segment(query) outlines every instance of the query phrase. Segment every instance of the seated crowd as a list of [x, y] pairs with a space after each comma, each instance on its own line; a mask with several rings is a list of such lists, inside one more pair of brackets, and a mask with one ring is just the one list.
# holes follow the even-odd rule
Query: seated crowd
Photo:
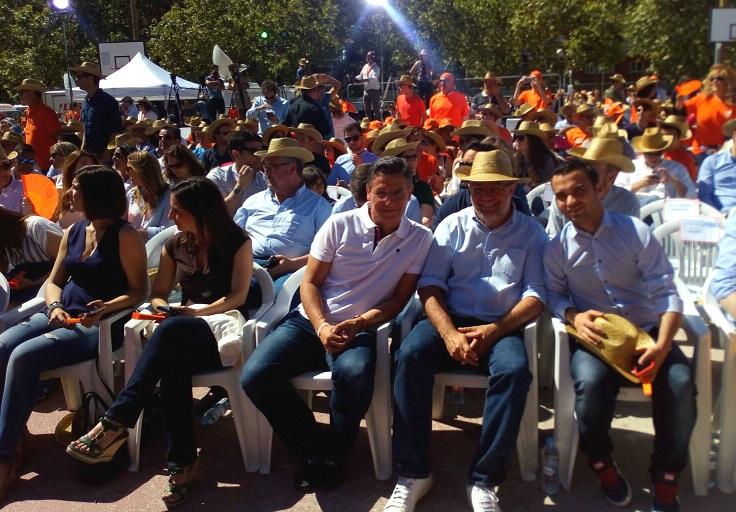
[[[433, 484], [430, 456], [433, 382], [437, 372], [466, 367], [488, 377], [480, 437], [467, 471], [467, 498], [474, 511], [499, 511], [498, 488], [506, 478], [531, 379], [522, 329], [546, 310], [576, 330], [570, 361], [581, 447], [610, 504], [626, 506], [633, 492], [614, 462], [610, 432], [616, 394], [627, 381], [595, 355], [604, 335], [596, 319], [609, 312], [622, 316], [656, 340], [637, 360], [653, 385], [654, 448], [651, 461], [652, 511], [678, 511], [677, 481], [686, 464], [696, 413], [693, 368], [673, 339], [680, 326], [684, 304], [676, 292], [674, 269], [648, 226], [638, 219], [641, 206], [662, 198], [697, 198], [726, 214], [736, 203], [736, 109], [736, 72], [725, 65], [712, 66], [700, 90], [666, 105], [655, 100], [657, 82], [650, 76], [637, 80], [627, 101], [577, 96], [553, 110], [554, 99], [538, 70], [520, 80], [509, 102], [499, 94], [499, 80], [488, 72], [482, 92], [469, 100], [456, 90], [453, 75], [444, 72], [427, 109], [410, 75], [402, 75], [396, 111], [383, 120], [355, 119], [340, 111], [339, 82], [323, 74], [302, 77], [296, 98], [284, 106], [274, 83], [267, 80], [242, 120], [187, 118], [188, 140], [172, 121], [126, 118], [99, 87], [100, 67], [87, 62], [76, 68], [78, 85], [88, 93], [79, 123], [40, 123], [49, 116], [39, 98], [44, 84], [28, 78], [19, 88], [34, 130], [0, 148], [0, 269], [13, 284], [11, 298], [16, 304], [33, 296], [44, 282], [45, 311], [0, 333], [0, 496], [16, 481], [25, 451], [26, 428], [43, 372], [96, 357], [100, 318], [150, 301], [151, 312], [169, 315], [147, 341], [131, 375], [98, 424], [66, 448], [69, 455], [88, 464], [108, 463], [122, 446], [159, 384], [168, 441], [169, 484], [162, 498], [168, 508], [187, 500], [200, 464], [193, 421], [192, 374], [222, 368], [213, 318], [226, 316], [238, 327], [262, 302], [260, 286], [253, 275], [254, 262], [268, 270], [277, 294], [289, 276], [306, 266], [295, 307], [243, 363], [241, 387], [299, 463], [293, 483], [302, 493], [337, 486], [373, 396], [377, 326], [396, 318], [410, 300], [420, 300], [424, 315], [404, 339], [392, 338], [393, 461], [399, 480], [384, 510], [411, 511]], [[322, 429], [290, 380], [306, 371], [331, 370], [330, 425]], [[736, 318], [736, 222], [731, 215], [716, 269], [713, 293]], [[58, 193], [58, 207], [47, 216], [22, 184], [29, 174], [45, 175]], [[171, 226], [176, 228], [161, 250], [157, 273], [148, 293], [145, 243]], [[127, 315], [111, 324], [112, 347], [121, 347]], [[528, 205], [526, 193], [543, 186], [549, 191]], [[206, 399], [210, 405], [225, 396], [225, 390], [213, 387]], [[168, 304], [176, 287], [181, 289], [180, 305]], [[519, 120], [510, 132], [502, 124], [509, 115]]]

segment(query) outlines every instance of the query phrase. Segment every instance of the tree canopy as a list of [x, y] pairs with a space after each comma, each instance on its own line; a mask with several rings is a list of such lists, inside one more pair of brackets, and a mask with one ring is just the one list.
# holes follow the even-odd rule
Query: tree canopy
[[[254, 80], [278, 77], [285, 83], [293, 83], [297, 60], [304, 56], [321, 67], [331, 67], [335, 74], [351, 73], [360, 65], [366, 50], [383, 48], [386, 71], [397, 75], [408, 70], [420, 48], [428, 47], [438, 68], [460, 62], [469, 76], [480, 76], [488, 69], [498, 74], [517, 74], [536, 67], [548, 72], [589, 67], [608, 68], [626, 58], [642, 58], [650, 62], [650, 71], [673, 80], [685, 74], [695, 77], [702, 76], [712, 61], [713, 45], [709, 43], [710, 8], [717, 6], [715, 0], [696, 0], [684, 3], [665, 0], [505, 0], [393, 0], [387, 13], [360, 0], [138, 0], [140, 34], [152, 59], [177, 74], [194, 81], [208, 70], [213, 45], [218, 43], [233, 60], [249, 65], [248, 76]], [[50, 12], [45, 0], [0, 0], [0, 11], [5, 21], [4, 50], [0, 55], [0, 100], [8, 101], [18, 97], [13, 88], [25, 77], [37, 77], [54, 87], [61, 87], [64, 69], [63, 17]], [[69, 57], [73, 64], [83, 60], [97, 60], [97, 42], [132, 41], [130, 5], [127, 1], [93, 0], [72, 0], [75, 12], [68, 20]], [[726, 58], [733, 56], [734, 49], [727, 45]], [[564, 49], [565, 59], [559, 57], [559, 49]]]

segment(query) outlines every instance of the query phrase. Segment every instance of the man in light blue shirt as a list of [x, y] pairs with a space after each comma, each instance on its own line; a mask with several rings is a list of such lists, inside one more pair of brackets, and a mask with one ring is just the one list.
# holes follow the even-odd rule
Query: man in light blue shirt
[[711, 291], [723, 308], [733, 320], [736, 316], [736, 212], [732, 212], [726, 221], [725, 234], [719, 245], [718, 252], [718, 256], [715, 264], [713, 280], [711, 284]]
[[[699, 170], [697, 179], [698, 189], [698, 197], [703, 201], [724, 212], [736, 206], [736, 143], [730, 151], [721, 151], [705, 158]], [[725, 136], [736, 140], [733, 135], [736, 131], [736, 120], [732, 120], [724, 124], [723, 131]]]
[[558, 207], [569, 220], [555, 239], [549, 242], [544, 253], [545, 277], [549, 309], [555, 316], [574, 326], [579, 335], [572, 350], [570, 366], [576, 396], [575, 407], [580, 433], [580, 447], [599, 478], [606, 499], [618, 507], [628, 504], [632, 497], [631, 488], [619, 472], [612, 458], [612, 444], [608, 434], [619, 388], [626, 380], [585, 347], [589, 345], [598, 346], [605, 335], [593, 321], [605, 313], [617, 314], [650, 333], [657, 343], [642, 353], [636, 364], [644, 370], [644, 378], [653, 382], [653, 418], [656, 433], [651, 468], [653, 482], [652, 511], [679, 511], [677, 496], [677, 475], [686, 466], [689, 441], [695, 421], [695, 391], [689, 362], [672, 340], [680, 325], [683, 305], [676, 291], [672, 268], [663, 250], [644, 223], [635, 218], [605, 211], [601, 202], [597, 171], [581, 161], [573, 161], [554, 174], [551, 182]]
[[264, 131], [270, 127], [284, 122], [286, 118], [289, 108], [289, 104], [287, 100], [281, 97], [278, 93], [278, 86], [271, 80], [266, 80], [262, 83], [261, 88], [263, 95], [255, 98], [251, 106], [246, 113], [246, 119], [257, 119], [259, 123], [258, 135], [262, 135]]
[[473, 205], [447, 217], [438, 226], [417, 288], [428, 319], [420, 321], [403, 341], [395, 355], [396, 367], [394, 389], [395, 407], [393, 436], [394, 460], [399, 476], [397, 487], [387, 505], [387, 510], [411, 510], [433, 483], [428, 456], [431, 434], [432, 391], [435, 372], [469, 366], [489, 376], [480, 439], [468, 473], [467, 496], [474, 510], [488, 510], [488, 503], [498, 503], [494, 488], [503, 481], [519, 429], [531, 377], [523, 341], [522, 327], [543, 312], [545, 295], [541, 257], [547, 238], [540, 224], [535, 220], [516, 211], [511, 203], [519, 179], [514, 177], [511, 158], [505, 150], [478, 152], [471, 167], [458, 169], [457, 176], [468, 183]]
[[304, 163], [313, 160], [311, 152], [300, 147], [295, 140], [288, 138], [275, 138], [270, 141], [268, 150], [255, 152], [257, 156], [263, 157], [263, 166], [268, 182], [268, 188], [249, 197], [237, 211], [234, 217], [235, 222], [246, 230], [252, 241], [254, 260], [265, 266], [270, 257], [274, 257], [268, 271], [274, 279], [274, 288], [279, 289], [288, 276], [306, 264], [310, 247], [316, 233], [331, 214], [331, 206], [325, 199], [305, 187], [301, 175]]
[[344, 140], [346, 141], [349, 152], [337, 158], [331, 172], [327, 178], [327, 185], [337, 185], [346, 186], [350, 179], [350, 175], [357, 166], [363, 164], [373, 164], [379, 157], [366, 149], [366, 144], [365, 137], [358, 123], [354, 123], [344, 127]]

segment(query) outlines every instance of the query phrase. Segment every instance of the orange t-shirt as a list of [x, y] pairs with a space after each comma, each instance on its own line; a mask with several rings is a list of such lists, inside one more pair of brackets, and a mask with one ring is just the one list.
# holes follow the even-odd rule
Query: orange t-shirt
[[541, 109], [545, 108], [549, 105], [550, 101], [548, 96], [543, 97], [538, 94], [534, 88], [521, 92], [518, 98], [520, 104], [526, 103], [533, 106], [536, 109]]
[[450, 118], [454, 127], [460, 127], [464, 119], [468, 117], [470, 110], [467, 99], [464, 94], [457, 91], [451, 91], [449, 94], [437, 93], [430, 99], [430, 117], [436, 119]]
[[499, 135], [499, 137], [509, 144], [512, 144], [513, 139], [511, 133], [504, 127], [498, 127]]
[[724, 102], [714, 94], [709, 95], [701, 93], [685, 102], [685, 107], [688, 114], [695, 114], [695, 118], [697, 129], [694, 134], [693, 151], [697, 154], [701, 152], [700, 146], [711, 146], [718, 147], [722, 145], [724, 141], [724, 137], [722, 133], [722, 126], [729, 120], [736, 117], [736, 109], [733, 105]]
[[683, 147], [678, 148], [664, 153], [664, 158], [666, 159], [675, 161], [681, 163], [687, 170], [694, 183], [697, 179], [698, 169], [695, 163], [694, 157], [692, 153]]
[[422, 126], [423, 119], [426, 113], [426, 107], [423, 100], [417, 94], [407, 97], [403, 93], [396, 98], [396, 110], [400, 119], [413, 126], [418, 127]]
[[24, 128], [25, 136], [25, 142], [34, 148], [35, 158], [40, 169], [48, 169], [50, 165], [50, 147], [57, 142], [57, 137], [60, 127], [60, 123], [56, 114], [53, 109], [43, 104], [36, 106], [27, 108], [26, 113], [26, 123]]
[[588, 134], [577, 126], [573, 126], [565, 132], [565, 137], [572, 148], [582, 146], [584, 142], [590, 138]]

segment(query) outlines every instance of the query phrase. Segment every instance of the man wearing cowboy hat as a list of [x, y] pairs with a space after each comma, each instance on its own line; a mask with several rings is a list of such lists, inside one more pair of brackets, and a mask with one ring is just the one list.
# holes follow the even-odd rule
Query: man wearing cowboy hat
[[426, 117], [426, 105], [420, 96], [415, 92], [416, 86], [413, 79], [410, 75], [402, 75], [399, 80], [398, 84], [399, 88], [399, 94], [396, 99], [395, 110], [394, 115], [399, 119], [412, 126], [419, 128], [422, 126]]
[[307, 123], [300, 123], [297, 127], [290, 130], [294, 133], [295, 138], [300, 145], [312, 153], [313, 159], [311, 164], [319, 168], [322, 172], [325, 178], [330, 174], [331, 170], [330, 164], [324, 154], [324, 149], [322, 145], [323, 139], [319, 131], [316, 130], [315, 127]]
[[731, 208], [736, 207], [736, 186], [733, 178], [736, 174], [736, 120], [730, 120], [723, 125], [722, 129], [723, 135], [732, 142], [731, 148], [725, 149], [726, 143], [724, 149], [705, 158], [700, 168], [697, 181], [698, 185], [698, 195], [701, 200], [724, 212], [728, 212]]
[[380, 78], [381, 70], [376, 61], [376, 53], [372, 50], [366, 53], [366, 62], [358, 75], [356, 75], [355, 79], [363, 82], [364, 88], [364, 93], [363, 97], [365, 114], [370, 120], [382, 119], [380, 104]]
[[616, 73], [610, 77], [611, 82], [611, 86], [604, 92], [603, 97], [605, 99], [609, 99], [614, 102], [626, 103], [626, 81], [622, 74]]
[[355, 168], [362, 164], [371, 164], [377, 160], [378, 156], [366, 149], [366, 137], [357, 122], [344, 127], [344, 140], [346, 141], [348, 152], [338, 157], [329, 174], [326, 181], [328, 185], [338, 185], [345, 186], [350, 180], [350, 176]]
[[72, 69], [78, 87], [87, 93], [81, 115], [81, 119], [85, 126], [81, 148], [95, 154], [100, 155], [105, 152], [108, 141], [116, 134], [124, 131], [117, 101], [113, 97], [98, 87], [103, 76], [98, 65], [90, 62], [83, 62], [82, 64]]
[[417, 199], [420, 205], [421, 213], [421, 222], [424, 226], [431, 227], [434, 213], [434, 198], [432, 190], [428, 183], [419, 179], [417, 175], [417, 168], [419, 155], [418, 142], [408, 142], [404, 137], [391, 140], [386, 146], [380, 156], [395, 156], [401, 158], [405, 163], [412, 175], [412, 193]]
[[596, 115], [594, 106], [584, 103], [576, 108], [574, 119], [574, 125], [565, 131], [565, 137], [572, 148], [583, 146], [592, 136], [592, 129]]
[[305, 57], [304, 57], [299, 60], [299, 62], [298, 67], [296, 71], [296, 81], [299, 83], [306, 73], [308, 64], [309, 64], [309, 60]]
[[275, 138], [270, 141], [268, 150], [257, 151], [255, 155], [262, 158], [269, 189], [252, 195], [245, 200], [234, 216], [235, 222], [248, 232], [253, 242], [253, 256], [262, 266], [273, 255], [278, 263], [268, 270], [274, 279], [275, 291], [279, 289], [288, 276], [306, 264], [309, 247], [316, 233], [331, 213], [331, 206], [325, 199], [306, 188], [301, 175], [305, 163], [313, 160], [313, 153], [301, 147], [295, 140], [288, 138]]
[[[625, 156], [623, 146], [620, 141], [614, 139], [597, 137], [592, 139], [588, 148], [576, 148], [569, 151], [570, 156], [580, 159], [590, 164], [598, 174], [597, 180], [601, 195], [601, 202], [605, 210], [624, 215], [639, 217], [640, 205], [635, 195], [627, 189], [614, 184], [620, 172], [629, 173], [634, 172], [634, 165], [631, 159]], [[554, 238], [561, 230], [563, 226], [568, 220], [560, 210], [556, 202], [552, 200], [546, 230], [550, 238]]]
[[326, 88], [318, 79], [318, 75], [311, 75], [303, 78], [301, 82], [296, 87], [301, 93], [301, 95], [293, 99], [290, 104], [288, 113], [284, 122], [288, 126], [296, 127], [301, 123], [306, 123], [315, 127], [324, 139], [330, 133], [330, 127], [322, 109], [321, 104]]
[[228, 137], [233, 133], [235, 126], [235, 121], [228, 118], [220, 118], [211, 123], [204, 131], [206, 136], [214, 145], [205, 152], [203, 160], [204, 168], [208, 171], [213, 168], [218, 167], [229, 161], [229, 155], [227, 151], [227, 147]]
[[28, 106], [25, 113], [26, 122], [24, 130], [26, 143], [34, 147], [37, 159], [42, 170], [48, 169], [50, 147], [55, 143], [60, 127], [58, 118], [54, 110], [43, 103], [43, 93], [47, 90], [42, 82], [34, 79], [24, 79], [21, 85], [15, 88], [20, 92], [21, 103]]
[[656, 121], [658, 116], [659, 108], [656, 103], [652, 100], [644, 98], [638, 98], [632, 103], [633, 110], [636, 114], [634, 121], [629, 123], [626, 128], [628, 140], [631, 140], [642, 135], [646, 129], [651, 127], [656, 126]]
[[246, 119], [257, 119], [259, 124], [258, 134], [262, 136], [268, 128], [279, 124], [285, 121], [289, 110], [289, 102], [279, 95], [277, 84], [271, 80], [265, 80], [261, 85], [262, 95], [255, 98], [251, 106], [246, 113]]
[[[283, 443], [300, 461], [293, 483], [299, 492], [309, 492], [335, 486], [342, 477], [345, 463], [359, 431], [360, 422], [372, 401], [376, 354], [375, 327], [393, 319], [402, 309], [413, 293], [432, 240], [431, 231], [406, 218], [404, 212], [411, 193], [411, 178], [400, 158], [380, 158], [371, 168], [371, 176], [366, 188], [368, 201], [360, 208], [332, 216], [319, 231], [311, 246], [308, 263], [301, 285], [302, 305], [291, 313], [254, 351], [243, 368], [241, 383], [247, 395], [266, 417]], [[327, 433], [316, 422], [312, 413], [291, 384], [290, 379], [308, 370], [328, 370], [332, 371], [333, 390], [330, 397], [331, 422]]]
[[674, 115], [669, 115], [660, 124], [660, 129], [664, 135], [669, 135], [673, 137], [673, 142], [671, 146], [664, 154], [664, 159], [673, 160], [683, 165], [687, 170], [693, 182], [697, 179], [698, 171], [694, 156], [684, 145], [682, 141], [692, 139], [692, 132], [687, 124], [682, 117]]
[[489, 376], [480, 438], [468, 472], [467, 497], [474, 511], [499, 511], [496, 487], [504, 480], [518, 432], [531, 379], [521, 329], [543, 311], [545, 295], [541, 257], [547, 238], [537, 221], [518, 212], [511, 203], [519, 179], [514, 177], [511, 157], [505, 150], [478, 152], [471, 167], [464, 166], [456, 172], [468, 184], [473, 205], [444, 219], [436, 229], [431, 249], [418, 284], [418, 293], [428, 319], [419, 322], [402, 342], [395, 356], [393, 452], [395, 466], [399, 475], [397, 485], [384, 510], [413, 511], [416, 504], [432, 485], [429, 451], [432, 429], [432, 384], [435, 373], [443, 369], [467, 367]]
[[[13, 171], [13, 159], [17, 155], [13, 153], [7, 155], [4, 149], [0, 148], [0, 207], [19, 213], [23, 213], [24, 199], [24, 191], [22, 181], [15, 178]], [[7, 158], [11, 155], [13, 158]]]
[[696, 418], [695, 391], [690, 364], [677, 345], [672, 340], [680, 325], [683, 304], [676, 291], [672, 266], [647, 225], [636, 218], [606, 211], [600, 200], [601, 192], [596, 171], [583, 162], [576, 160], [557, 171], [551, 181], [557, 206], [570, 220], [547, 246], [544, 253], [545, 278], [549, 311], [577, 330], [570, 365], [576, 398], [575, 409], [580, 435], [580, 447], [599, 479], [606, 499], [616, 506], [626, 506], [632, 498], [631, 488], [618, 470], [612, 458], [612, 444], [608, 433], [614, 413], [616, 396], [625, 379], [585, 347], [602, 345], [605, 335], [594, 321], [604, 313], [616, 313], [651, 334], [657, 343], [642, 352], [637, 361], [639, 367], [644, 368], [642, 380], [651, 381], [653, 386], [654, 451], [650, 468], [653, 484], [652, 511], [678, 511], [677, 492], [677, 476], [687, 464], [689, 442]]
[[429, 117], [435, 119], [449, 118], [453, 126], [460, 126], [464, 120], [468, 119], [470, 112], [470, 108], [466, 96], [455, 89], [455, 80], [453, 74], [445, 71], [440, 77], [438, 86], [439, 92], [432, 96], [429, 105]]
[[634, 150], [641, 155], [634, 161], [635, 167], [634, 172], [626, 175], [619, 175], [616, 181], [617, 185], [626, 188], [637, 195], [642, 205], [664, 197], [677, 198], [697, 198], [697, 190], [684, 166], [676, 161], [663, 159], [664, 152], [672, 146], [673, 142], [672, 136], [663, 134], [659, 127], [646, 128], [642, 136], [634, 138], [631, 142]]
[[512, 109], [509, 104], [503, 97], [501, 90], [501, 81], [492, 72], [488, 71], [485, 75], [483, 81], [483, 89], [471, 99], [471, 108], [473, 112], [478, 112], [483, 105], [493, 105], [497, 107], [501, 113], [500, 117], [509, 114]]
[[210, 170], [206, 177], [215, 183], [223, 196], [228, 211], [232, 217], [237, 210], [250, 196], [267, 188], [266, 179], [262, 171], [263, 165], [261, 159], [254, 154], [263, 148], [263, 144], [259, 135], [247, 131], [243, 132], [236, 132], [228, 138], [228, 152], [232, 162]]

